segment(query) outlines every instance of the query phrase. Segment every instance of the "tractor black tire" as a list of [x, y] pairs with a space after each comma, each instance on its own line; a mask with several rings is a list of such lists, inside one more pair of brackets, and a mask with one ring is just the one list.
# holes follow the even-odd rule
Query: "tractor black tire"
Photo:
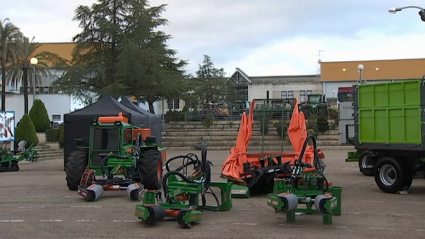
[[375, 166], [374, 175], [375, 181], [377, 185], [383, 192], [395, 194], [403, 190], [405, 182], [405, 178], [403, 168], [400, 163], [396, 160], [390, 157], [385, 157], [378, 160]]
[[303, 107], [301, 107], [300, 111], [304, 114], [304, 118], [307, 119], [310, 117], [309, 107], [307, 106]]
[[81, 178], [84, 172], [87, 165], [87, 152], [78, 150], [71, 153], [69, 157], [68, 161], [66, 165], [66, 179], [69, 190], [74, 191], [78, 190], [78, 186], [80, 185]]
[[143, 152], [143, 156], [139, 160], [137, 164], [138, 169], [140, 173], [141, 178], [141, 182], [144, 186], [145, 190], [156, 190], [160, 189], [162, 185], [163, 175], [163, 166], [161, 153], [155, 148], [154, 149], [150, 149]]
[[365, 166], [370, 164], [371, 162], [371, 160], [366, 158], [366, 156], [373, 156], [375, 155], [371, 152], [369, 151], [365, 151], [360, 154], [358, 162], [359, 164], [359, 169], [362, 174], [366, 176], [373, 176], [374, 174], [374, 167], [370, 168], [365, 168]]
[[326, 117], [328, 118], [328, 110], [326, 105], [321, 105], [323, 106], [318, 106], [318, 115], [320, 116], [322, 114]]

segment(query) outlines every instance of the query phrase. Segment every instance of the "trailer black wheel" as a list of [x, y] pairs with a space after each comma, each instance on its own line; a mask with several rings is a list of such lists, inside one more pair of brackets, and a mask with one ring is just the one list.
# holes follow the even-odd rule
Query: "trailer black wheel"
[[413, 169], [413, 165], [410, 163], [412, 162], [406, 161], [408, 162], [403, 162], [402, 165], [404, 178], [403, 183], [403, 189], [401, 189], [405, 191], [407, 190], [411, 187], [413, 180], [413, 176], [414, 172]]
[[78, 150], [71, 153], [69, 157], [68, 161], [66, 165], [66, 179], [69, 190], [75, 191], [77, 190], [81, 180], [81, 178], [85, 170], [87, 163], [87, 152]]
[[359, 168], [360, 172], [364, 174], [366, 176], [373, 176], [374, 174], [374, 165], [372, 161], [366, 157], [371, 156], [375, 156], [372, 152], [368, 151], [365, 151], [360, 154], [358, 162], [359, 164]]
[[383, 191], [387, 193], [396, 193], [402, 190], [404, 182], [404, 176], [403, 169], [398, 161], [392, 158], [388, 157], [384, 157], [378, 161], [375, 167], [374, 173], [375, 181], [378, 187]]
[[138, 169], [141, 177], [141, 181], [144, 186], [145, 190], [157, 190], [161, 188], [161, 184], [163, 176], [163, 166], [161, 153], [156, 149], [158, 148], [154, 148], [143, 152], [143, 156], [142, 156], [137, 164]]

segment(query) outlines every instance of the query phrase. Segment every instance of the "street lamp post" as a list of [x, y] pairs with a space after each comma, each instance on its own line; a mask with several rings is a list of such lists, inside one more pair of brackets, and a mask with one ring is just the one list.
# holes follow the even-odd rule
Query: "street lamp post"
[[[358, 70], [359, 75], [359, 79], [358, 84], [363, 84], [367, 82], [365, 81], [363, 81], [363, 73], [368, 70], [376, 70], [376, 71], [380, 69], [378, 67], [364, 70], [364, 68], [363, 64], [359, 64], [357, 68]], [[352, 69], [343, 68], [342, 71], [347, 71]]]
[[389, 9], [388, 12], [394, 14], [398, 12], [403, 10], [404, 9], [412, 8], [416, 9], [420, 9], [419, 14], [421, 18], [422, 21], [425, 21], [425, 9], [417, 6], [405, 6], [407, 7], [403, 7], [393, 8]]
[[358, 65], [359, 77], [359, 84], [362, 84], [362, 72], [364, 68], [365, 67], [361, 64]]
[[35, 99], [35, 90], [36, 74], [36, 66], [38, 63], [38, 59], [34, 57], [30, 59], [30, 63], [33, 65], [33, 77], [32, 81], [33, 95], [33, 103]]
[[23, 72], [22, 79], [23, 83], [24, 103], [24, 114], [28, 114], [28, 79], [27, 72], [28, 64], [29, 63], [25, 62], [23, 63], [22, 64], [22, 68]]

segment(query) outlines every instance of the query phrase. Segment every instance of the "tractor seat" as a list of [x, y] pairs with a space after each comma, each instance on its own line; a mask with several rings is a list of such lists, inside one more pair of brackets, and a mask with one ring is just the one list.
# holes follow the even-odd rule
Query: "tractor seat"
[[19, 142], [18, 145], [18, 149], [16, 150], [11, 150], [12, 153], [17, 153], [24, 152], [25, 150], [26, 145], [26, 141], [23, 140]]

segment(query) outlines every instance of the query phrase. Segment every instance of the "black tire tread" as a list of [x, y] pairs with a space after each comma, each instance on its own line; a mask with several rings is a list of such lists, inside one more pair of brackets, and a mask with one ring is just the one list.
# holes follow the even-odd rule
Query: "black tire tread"
[[79, 150], [71, 153], [68, 160], [66, 167], [66, 179], [68, 188], [72, 191], [76, 191], [77, 190], [81, 180], [81, 178], [83, 174], [87, 164], [87, 152], [85, 151]]
[[157, 190], [161, 188], [161, 184], [163, 175], [163, 170], [161, 166], [160, 173], [160, 178], [158, 179], [157, 165], [158, 163], [162, 163], [162, 157], [160, 152], [156, 149], [149, 149], [151, 150], [144, 151], [143, 154], [138, 163], [138, 169], [141, 175], [140, 175], [142, 180], [141, 181], [144, 186], [145, 190]]
[[359, 157], [359, 169], [362, 174], [366, 176], [373, 176], [374, 174], [374, 168], [370, 168], [369, 170], [369, 168], [365, 169], [362, 168], [362, 161], [361, 161], [363, 157], [367, 155], [373, 156], [375, 155], [371, 152], [369, 151], [365, 151], [361, 153]]
[[[375, 181], [377, 185], [382, 191], [386, 193], [390, 193], [394, 194], [402, 190], [403, 190], [404, 176], [403, 168], [402, 167], [398, 161], [390, 157], [386, 157], [379, 159], [375, 166], [374, 171], [374, 175]], [[386, 164], [389, 164], [393, 166], [397, 172], [397, 175], [398, 181], [394, 182], [394, 184], [390, 186], [387, 186], [382, 183], [381, 182], [379, 175], [379, 171], [381, 167]]]

